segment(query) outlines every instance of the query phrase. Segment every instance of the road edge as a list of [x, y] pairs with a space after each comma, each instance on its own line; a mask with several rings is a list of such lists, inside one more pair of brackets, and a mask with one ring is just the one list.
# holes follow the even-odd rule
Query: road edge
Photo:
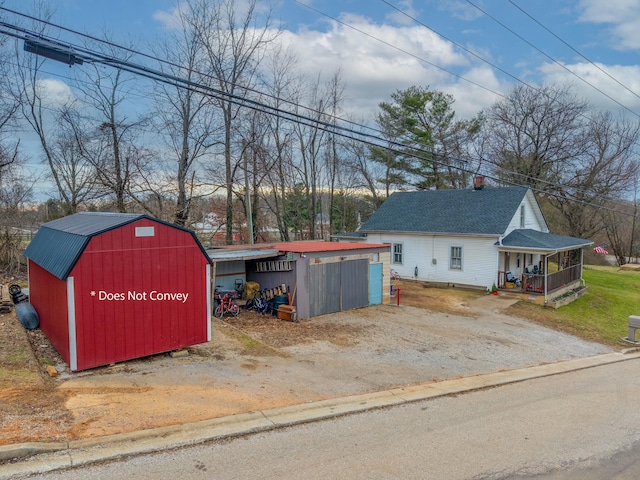
[[421, 384], [398, 388], [246, 413], [202, 421], [87, 439], [64, 442], [31, 442], [0, 447], [0, 461], [22, 460], [0, 466], [0, 479], [7, 479], [19, 475], [37, 474], [99, 462], [187, 446], [225, 438], [244, 435], [382, 408], [479, 390], [554, 375], [640, 358], [640, 348], [636, 347], [616, 352], [510, 370], [505, 370], [437, 382]]

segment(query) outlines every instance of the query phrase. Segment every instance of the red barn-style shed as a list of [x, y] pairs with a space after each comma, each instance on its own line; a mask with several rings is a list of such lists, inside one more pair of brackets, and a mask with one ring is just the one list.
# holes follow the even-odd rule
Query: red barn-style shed
[[104, 213], [78, 213], [42, 225], [25, 252], [29, 269], [29, 297], [40, 318], [40, 327], [73, 371], [82, 370], [174, 350], [209, 341], [211, 337], [211, 295], [210, 288], [211, 260], [192, 231], [140, 214]]

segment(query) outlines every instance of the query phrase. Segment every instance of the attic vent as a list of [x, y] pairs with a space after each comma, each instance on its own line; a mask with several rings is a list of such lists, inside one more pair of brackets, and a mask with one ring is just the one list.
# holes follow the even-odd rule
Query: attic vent
[[153, 237], [154, 235], [154, 229], [153, 225], [148, 227], [136, 227], [135, 230], [135, 236], [138, 237]]
[[484, 189], [485, 177], [481, 175], [477, 175], [474, 177], [473, 186], [474, 190], [480, 190]]

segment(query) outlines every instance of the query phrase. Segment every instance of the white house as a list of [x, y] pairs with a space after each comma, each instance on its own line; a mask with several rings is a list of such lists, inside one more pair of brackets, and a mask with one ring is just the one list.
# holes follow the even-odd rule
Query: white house
[[[523, 293], [542, 296], [545, 303], [550, 293], [575, 287], [582, 282], [582, 248], [591, 245], [590, 241], [577, 238], [551, 234], [533, 192], [526, 187], [484, 188], [481, 184], [474, 189], [413, 191], [393, 193], [356, 233], [338, 236], [339, 240], [345, 239], [376, 243], [392, 243], [391, 267], [403, 278], [444, 284], [487, 288], [510, 288]], [[550, 261], [556, 267], [554, 272], [549, 271]]]

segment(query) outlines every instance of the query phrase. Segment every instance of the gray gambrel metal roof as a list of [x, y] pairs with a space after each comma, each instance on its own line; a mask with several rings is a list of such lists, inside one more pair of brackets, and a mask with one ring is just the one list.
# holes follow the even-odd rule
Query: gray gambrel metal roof
[[502, 239], [501, 246], [511, 248], [519, 248], [537, 250], [558, 251], [578, 249], [593, 244], [593, 242], [579, 238], [548, 233], [541, 232], [529, 229], [520, 229], [513, 231], [508, 235]]
[[208, 256], [193, 232], [187, 229], [154, 218], [144, 214], [111, 213], [99, 212], [81, 212], [43, 224], [25, 251], [25, 256], [61, 280], [65, 280], [79, 259], [92, 237], [120, 227], [144, 218], [182, 230], [190, 233], [206, 257], [210, 261]]
[[[479, 190], [468, 189], [460, 190], [434, 190], [393, 193], [358, 231], [362, 232], [381, 232], [445, 234], [500, 235], [505, 233], [511, 221], [529, 190], [524, 187], [506, 187], [502, 188], [486, 188]], [[540, 214], [541, 223], [546, 226], [544, 220]]]

